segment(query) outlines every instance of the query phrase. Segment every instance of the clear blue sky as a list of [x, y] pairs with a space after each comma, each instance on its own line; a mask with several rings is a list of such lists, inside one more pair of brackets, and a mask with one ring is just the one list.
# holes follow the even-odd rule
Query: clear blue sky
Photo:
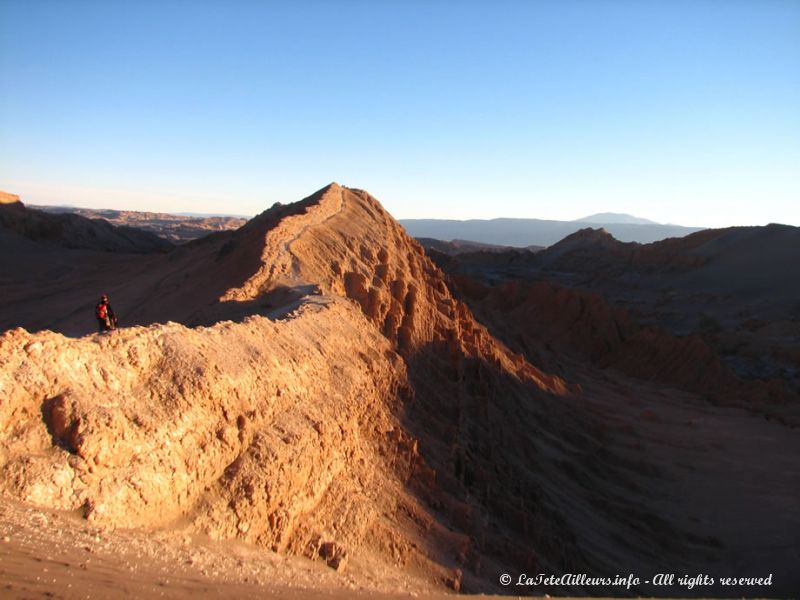
[[107, 2], [0, 0], [0, 189], [18, 193], [28, 202], [153, 210], [256, 214], [276, 201], [295, 201], [332, 181], [369, 190], [397, 217], [483, 218], [502, 216], [574, 219], [599, 211], [626, 212], [663, 222], [712, 226], [781, 222], [800, 225], [800, 1], [752, 0], [486, 2], [406, 1], [155, 1]]

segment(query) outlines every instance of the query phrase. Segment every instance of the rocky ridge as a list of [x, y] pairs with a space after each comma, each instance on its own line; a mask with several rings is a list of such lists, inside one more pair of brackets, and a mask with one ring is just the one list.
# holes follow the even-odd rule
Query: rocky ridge
[[[95, 523], [110, 527], [163, 527], [180, 521], [215, 538], [239, 538], [280, 551], [322, 559], [335, 568], [344, 568], [350, 555], [371, 551], [458, 588], [467, 568], [476, 585], [482, 556], [532, 561], [529, 528], [491, 533], [484, 515], [500, 506], [500, 522], [519, 520], [525, 510], [492, 491], [495, 465], [516, 460], [493, 431], [506, 417], [493, 411], [491, 390], [508, 395], [502, 402], [516, 404], [533, 426], [552, 399], [578, 389], [540, 370], [496, 341], [448, 291], [439, 269], [368, 193], [332, 185], [296, 205], [269, 209], [233, 235], [186, 247], [183, 253], [217, 257], [209, 267], [236, 280], [228, 265], [257, 265], [257, 269], [218, 296], [220, 306], [251, 306], [282, 297], [286, 307], [269, 319], [257, 314], [193, 329], [177, 323], [155, 324], [73, 339], [48, 331], [33, 334], [17, 328], [0, 337], [3, 491], [32, 504], [79, 511]], [[536, 534], [550, 537], [568, 526], [556, 518]], [[481, 458], [479, 450], [489, 443], [497, 456]], [[535, 500], [541, 511], [555, 511], [549, 500]], [[531, 471], [523, 478], [533, 487], [539, 475]], [[560, 560], [561, 551], [542, 560]], [[469, 488], [479, 493], [469, 501]]]
[[[686, 432], [685, 421], [698, 410], [695, 395], [671, 391], [673, 401], [664, 404], [662, 389], [639, 382], [613, 381], [586, 368], [550, 369], [551, 351], [538, 357], [511, 337], [502, 344], [452, 292], [442, 272], [369, 193], [332, 184], [296, 204], [272, 207], [239, 229], [191, 242], [167, 254], [109, 260], [107, 287], [129, 326], [108, 335], [80, 335], [16, 328], [0, 335], [0, 486], [3, 493], [33, 504], [80, 513], [98, 528], [180, 529], [221, 539], [237, 539], [280, 552], [320, 560], [338, 572], [371, 558], [440, 586], [473, 591], [496, 591], [499, 572], [647, 572], [668, 561], [677, 570], [726, 559], [726, 551], [745, 557], [749, 547], [730, 550], [714, 536], [726, 534], [692, 512], [725, 509], [725, 500], [750, 489], [727, 493], [719, 502], [693, 490], [696, 468], [707, 478], [727, 463]], [[566, 301], [575, 322], [540, 323], [544, 339], [583, 339], [590, 355], [614, 337], [580, 316], [596, 313], [636, 334], [609, 310]], [[701, 440], [744, 426], [739, 412], [711, 413], [706, 402]], [[97, 254], [73, 265], [70, 283], [95, 281]], [[46, 306], [28, 302], [31, 329], [49, 321]], [[785, 432], [773, 422], [755, 424], [764, 443]], [[53, 321], [53, 329], [73, 333], [82, 327], [78, 316]], [[34, 252], [26, 259], [33, 270], [42, 260]], [[769, 481], [781, 487], [783, 467]], [[644, 418], [651, 405], [662, 415]], [[572, 382], [575, 374], [589, 392]], [[609, 592], [606, 588], [574, 592]]]

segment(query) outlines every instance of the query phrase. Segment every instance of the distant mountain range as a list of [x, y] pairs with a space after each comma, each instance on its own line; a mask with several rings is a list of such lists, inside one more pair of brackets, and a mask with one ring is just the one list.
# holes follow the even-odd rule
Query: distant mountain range
[[[455, 242], [455, 246], [442, 251], [453, 253], [478, 250], [480, 246], [526, 248], [534, 250], [553, 245], [568, 236], [587, 227], [604, 229], [616, 239], [623, 242], [649, 243], [673, 237], [682, 237], [705, 228], [664, 224], [627, 214], [606, 212], [594, 214], [574, 221], [564, 221], [533, 219], [501, 218], [486, 220], [407, 219], [399, 221], [413, 237], [423, 240], [423, 244], [430, 248], [436, 240]], [[89, 209], [66, 206], [34, 206], [40, 211], [57, 214], [70, 213], [93, 219], [102, 218], [117, 226], [128, 226], [150, 231], [177, 244], [217, 231], [238, 228], [246, 222], [246, 218], [228, 215], [172, 214], [102, 209]]]
[[30, 242], [39, 242], [65, 248], [124, 253], [142, 253], [165, 252], [173, 248], [173, 244], [152, 232], [123, 224], [112, 224], [105, 219], [90, 218], [69, 212], [50, 213], [25, 206], [16, 195], [0, 191], [0, 244], [4, 256], [18, 254], [25, 247], [30, 247]]
[[208, 215], [200, 213], [175, 214], [106, 209], [91, 209], [68, 206], [31, 206], [38, 211], [54, 215], [75, 215], [94, 220], [102, 219], [115, 226], [131, 227], [150, 232], [174, 243], [183, 243], [219, 231], [235, 229], [244, 225], [248, 218], [225, 215]]
[[629, 215], [610, 213], [600, 213], [574, 221], [502, 218], [487, 220], [407, 219], [399, 221], [413, 237], [420, 238], [433, 238], [441, 240], [467, 240], [487, 244], [518, 247], [537, 246], [550, 246], [581, 229], [593, 226], [603, 228], [619, 241], [628, 242], [649, 243], [672, 237], [682, 237], [705, 228], [661, 224]]
[[601, 224], [628, 224], [651, 225], [661, 225], [661, 224], [651, 220], [638, 217], [629, 214], [608, 212], [604, 213], [599, 213], [575, 220], [575, 222]]
[[509, 251], [515, 251], [526, 250], [532, 252], [536, 252], [542, 250], [543, 246], [528, 246], [523, 248], [508, 246], [503, 246], [465, 240], [455, 239], [448, 241], [431, 238], [420, 237], [415, 239], [427, 250], [434, 250], [443, 254], [454, 256], [466, 253], [481, 252], [503, 253]]

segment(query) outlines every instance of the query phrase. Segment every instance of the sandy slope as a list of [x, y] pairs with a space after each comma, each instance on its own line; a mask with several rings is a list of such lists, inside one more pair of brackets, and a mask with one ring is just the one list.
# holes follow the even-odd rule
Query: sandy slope
[[400, 571], [387, 569], [378, 562], [367, 559], [344, 574], [337, 573], [317, 562], [279, 554], [238, 541], [216, 542], [204, 536], [177, 529], [164, 529], [149, 533], [133, 530], [110, 530], [92, 525], [70, 513], [37, 509], [5, 499], [0, 506], [0, 596], [7, 598], [43, 597], [72, 599], [141, 598], [190, 598], [194, 597], [283, 599], [288, 598], [355, 598], [366, 597], [390, 600], [410, 597], [443, 598], [447, 595]]

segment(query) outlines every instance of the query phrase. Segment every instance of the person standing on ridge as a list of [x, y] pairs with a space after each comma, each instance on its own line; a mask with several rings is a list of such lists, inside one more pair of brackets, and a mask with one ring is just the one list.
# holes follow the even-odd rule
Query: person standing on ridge
[[95, 309], [95, 313], [98, 323], [98, 332], [110, 331], [116, 328], [117, 319], [111, 306], [107, 295], [103, 294]]

